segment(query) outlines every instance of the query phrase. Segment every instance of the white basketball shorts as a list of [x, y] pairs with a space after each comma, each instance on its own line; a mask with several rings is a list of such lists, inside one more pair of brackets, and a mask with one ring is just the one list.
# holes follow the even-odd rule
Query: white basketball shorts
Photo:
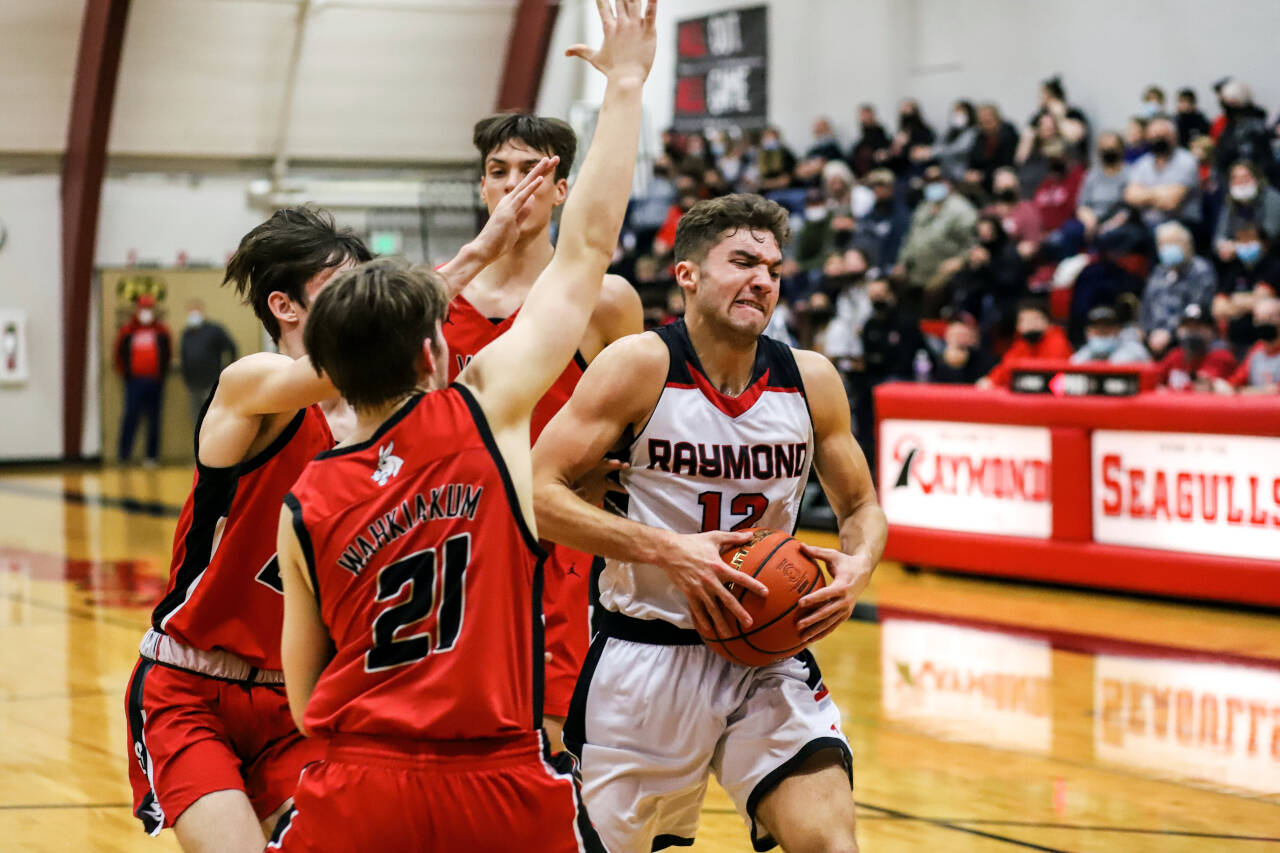
[[852, 757], [837, 708], [829, 696], [813, 656], [808, 651], [768, 666], [754, 668], [730, 663], [704, 646], [695, 633], [660, 621], [638, 620], [606, 610], [576, 686], [564, 732], [566, 747], [578, 758], [584, 802], [593, 823], [609, 850], [646, 851], [693, 844], [710, 772], [714, 773], [748, 826], [755, 851], [767, 851], [777, 844], [755, 821], [759, 800], [815, 753], [835, 749], [852, 779]]

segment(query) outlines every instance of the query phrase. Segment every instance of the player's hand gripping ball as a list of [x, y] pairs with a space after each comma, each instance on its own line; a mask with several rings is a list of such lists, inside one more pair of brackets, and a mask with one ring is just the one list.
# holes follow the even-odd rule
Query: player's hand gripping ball
[[728, 637], [702, 635], [708, 647], [729, 661], [749, 666], [762, 666], [795, 655], [805, 647], [796, 626], [798, 601], [805, 595], [825, 586], [827, 582], [820, 565], [803, 552], [801, 543], [784, 532], [767, 528], [755, 528], [751, 539], [743, 545], [731, 547], [722, 552], [722, 557], [730, 566], [760, 580], [770, 590], [765, 598], [741, 588], [729, 587], [754, 622], [744, 630], [737, 618], [727, 612], [723, 614], [731, 632]]

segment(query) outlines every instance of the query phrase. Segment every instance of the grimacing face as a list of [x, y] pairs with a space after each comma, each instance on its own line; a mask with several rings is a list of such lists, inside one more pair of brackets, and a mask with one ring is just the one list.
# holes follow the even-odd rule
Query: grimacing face
[[680, 284], [686, 295], [686, 314], [696, 314], [698, 319], [735, 337], [754, 339], [764, 332], [776, 306], [779, 294], [779, 271], [783, 255], [772, 232], [740, 229], [725, 232], [721, 240], [709, 250], [701, 265], [686, 260], [679, 265]]
[[[537, 164], [543, 158], [550, 155], [532, 148], [519, 139], [512, 139], [488, 154], [485, 159], [481, 181], [481, 196], [490, 214], [506, 194], [512, 191]], [[533, 210], [521, 226], [521, 237], [540, 232], [549, 224], [553, 209], [563, 203], [567, 194], [567, 181], [544, 179], [542, 184], [533, 195]]]

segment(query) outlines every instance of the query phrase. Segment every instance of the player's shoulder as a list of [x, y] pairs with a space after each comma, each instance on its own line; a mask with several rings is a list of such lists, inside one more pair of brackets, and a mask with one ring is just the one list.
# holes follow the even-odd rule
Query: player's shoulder
[[791, 353], [797, 368], [807, 385], [811, 378], [815, 383], [826, 384], [833, 380], [839, 383], [840, 377], [831, 360], [819, 352], [792, 347], [787, 347]]
[[614, 341], [604, 348], [596, 360], [592, 362], [592, 368], [601, 363], [599, 372], [628, 367], [638, 371], [644, 371], [661, 367], [664, 372], [669, 362], [669, 347], [656, 331], [646, 331], [624, 336]]
[[601, 294], [593, 315], [593, 324], [600, 328], [606, 343], [618, 339], [627, 334], [639, 331], [643, 324], [643, 310], [639, 295], [628, 280], [619, 275], [609, 274], [604, 277]]

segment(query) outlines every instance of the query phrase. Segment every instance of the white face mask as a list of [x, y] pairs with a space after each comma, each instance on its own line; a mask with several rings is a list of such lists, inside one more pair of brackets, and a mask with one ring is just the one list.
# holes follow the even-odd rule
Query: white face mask
[[827, 217], [828, 211], [825, 206], [814, 206], [805, 208], [805, 217], [807, 221], [814, 222], [823, 220]]
[[1247, 183], [1249, 184], [1233, 185], [1230, 188], [1230, 193], [1233, 199], [1240, 202], [1248, 202], [1253, 200], [1257, 195], [1258, 189], [1256, 183]]
[[137, 316], [139, 322], [144, 325], [149, 325], [154, 321], [155, 317], [154, 312], [150, 309], [140, 309]]
[[192, 327], [202, 325], [204, 318], [201, 312], [193, 310], [188, 313], [187, 318], [187, 324]]

